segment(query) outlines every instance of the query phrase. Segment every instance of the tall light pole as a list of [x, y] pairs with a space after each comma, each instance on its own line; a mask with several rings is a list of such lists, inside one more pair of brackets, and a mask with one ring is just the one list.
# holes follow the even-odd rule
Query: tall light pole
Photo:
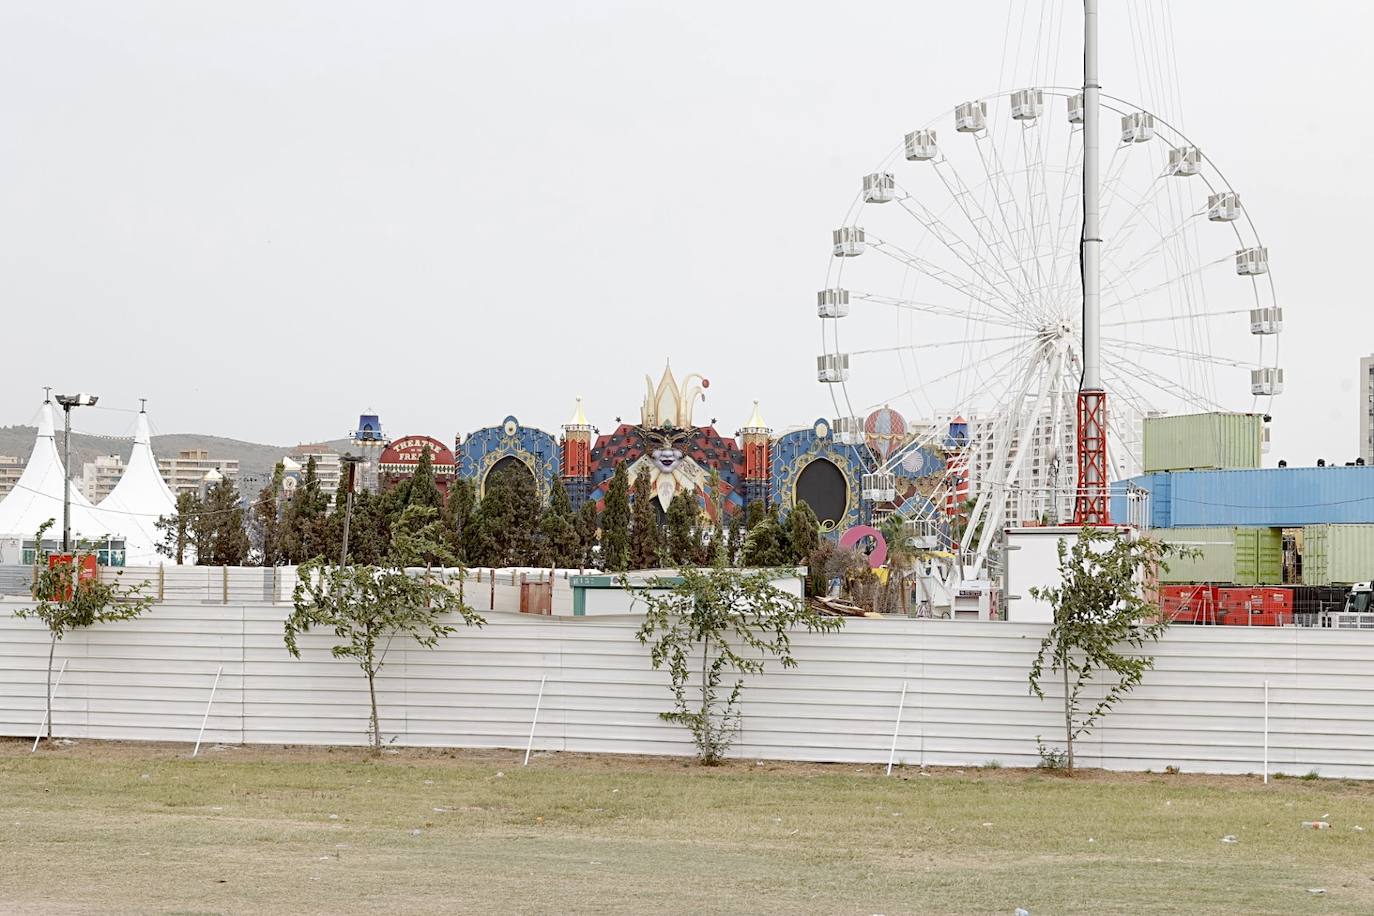
[[1082, 185], [1083, 217], [1081, 252], [1083, 307], [1083, 374], [1077, 401], [1077, 474], [1074, 522], [1080, 525], [1103, 525], [1110, 524], [1107, 473], [1107, 395], [1101, 379], [1100, 310], [1100, 263], [1102, 242], [1100, 224], [1100, 89], [1098, 69], [1098, 0], [1084, 0], [1084, 125]]
[[71, 553], [70, 499], [70, 444], [71, 426], [70, 419], [72, 407], [96, 406], [98, 396], [82, 393], [72, 395], [56, 395], [56, 401], [64, 409], [63, 484], [63, 532], [62, 551], [65, 556]]
[[340, 561], [340, 568], [347, 565], [351, 517], [353, 509], [356, 467], [364, 461], [365, 457], [345, 454], [340, 459], [346, 468], [347, 482], [346, 501], [342, 537], [342, 543]]

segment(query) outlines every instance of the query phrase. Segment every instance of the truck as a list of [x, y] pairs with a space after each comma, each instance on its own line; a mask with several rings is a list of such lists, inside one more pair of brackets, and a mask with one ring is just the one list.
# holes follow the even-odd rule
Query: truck
[[1374, 629], [1374, 582], [1366, 581], [1353, 584], [1346, 595], [1344, 603], [1339, 611], [1331, 611], [1322, 615], [1321, 626], [1327, 628], [1350, 629]]

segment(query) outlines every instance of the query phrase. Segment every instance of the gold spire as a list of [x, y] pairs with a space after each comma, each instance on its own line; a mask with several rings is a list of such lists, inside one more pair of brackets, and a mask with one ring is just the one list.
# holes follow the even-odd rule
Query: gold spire
[[582, 398], [580, 395], [576, 397], [576, 405], [574, 414], [566, 426], [571, 427], [575, 427], [588, 426], [589, 424], [583, 409]]
[[745, 425], [746, 429], [766, 429], [767, 426], [761, 415], [759, 404], [759, 399], [753, 400], [753, 411], [751, 417]]
[[656, 387], [649, 375], [645, 375], [646, 395], [641, 408], [641, 425], [647, 428], [670, 426], [686, 429], [694, 427], [693, 408], [697, 400], [705, 400], [705, 390], [711, 384], [699, 372], [686, 375], [680, 386], [672, 373], [670, 365], [665, 365], [665, 370]]

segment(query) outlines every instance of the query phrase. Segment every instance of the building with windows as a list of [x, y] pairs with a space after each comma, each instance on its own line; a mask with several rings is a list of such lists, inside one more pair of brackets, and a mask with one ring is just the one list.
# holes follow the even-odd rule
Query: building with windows
[[319, 483], [320, 491], [333, 501], [342, 476], [342, 465], [339, 453], [324, 444], [302, 444], [293, 449], [287, 457], [300, 466], [303, 472], [312, 457], [315, 462], [316, 476]]
[[255, 472], [242, 472], [237, 481], [240, 506], [247, 508], [258, 498], [262, 490], [271, 484], [273, 477], [273, 473]]
[[82, 468], [81, 489], [86, 498], [97, 505], [114, 490], [124, 472], [125, 466], [123, 459], [117, 455], [101, 455], [93, 461], [85, 462]]
[[1374, 464], [1374, 355], [1360, 359], [1360, 384], [1358, 388], [1360, 395], [1359, 413], [1360, 419], [1360, 454], [1366, 465]]
[[0, 455], [0, 498], [2, 498], [12, 490], [22, 475], [25, 463], [15, 456], [6, 456]]
[[199, 494], [204, 477], [212, 470], [237, 483], [239, 472], [239, 463], [237, 459], [212, 458], [207, 450], [203, 449], [180, 450], [176, 458], [158, 458], [158, 469], [167, 485], [176, 496], [184, 493]]
[[[988, 488], [1005, 489], [1005, 523], [1010, 525], [1063, 524], [1072, 520], [1077, 476], [1075, 457], [1076, 432], [1071, 418], [1055, 421], [1049, 409], [1033, 422], [1027, 449], [1019, 457], [1021, 432], [1003, 418], [972, 417], [968, 423], [973, 444], [967, 462], [971, 500]], [[1142, 416], [1129, 403], [1113, 404], [1113, 427], [1122, 431], [1120, 444], [1110, 456], [1112, 479], [1125, 479], [1142, 473]], [[1020, 472], [1016, 486], [1005, 486], [1013, 460], [1020, 460]]]

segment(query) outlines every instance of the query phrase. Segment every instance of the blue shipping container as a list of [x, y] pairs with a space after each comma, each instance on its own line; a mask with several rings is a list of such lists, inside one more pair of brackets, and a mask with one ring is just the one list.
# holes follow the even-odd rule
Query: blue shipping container
[[1151, 526], [1160, 528], [1230, 526], [1253, 527], [1299, 527], [1310, 524], [1374, 524], [1374, 466], [1352, 467], [1348, 466], [1171, 472], [1144, 475], [1113, 485], [1111, 509], [1114, 520], [1125, 520], [1127, 505], [1125, 492], [1130, 485], [1151, 493]]
[[1173, 528], [1170, 500], [1171, 477], [1176, 475], [1166, 472], [1159, 472], [1112, 483], [1110, 489], [1110, 511], [1113, 524], [1132, 524], [1135, 520], [1130, 515], [1129, 502], [1127, 496], [1129, 490], [1144, 490], [1150, 494], [1149, 513], [1149, 527], [1154, 528]]

